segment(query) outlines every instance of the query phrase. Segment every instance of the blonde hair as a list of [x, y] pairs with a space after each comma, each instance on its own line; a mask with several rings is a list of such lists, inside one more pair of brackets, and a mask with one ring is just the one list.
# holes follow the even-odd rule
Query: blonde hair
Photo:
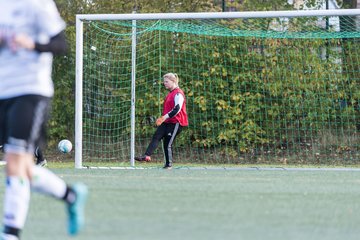
[[166, 78], [176, 83], [177, 86], [179, 83], [179, 79], [177, 74], [175, 73], [168, 73], [163, 76], [164, 80]]

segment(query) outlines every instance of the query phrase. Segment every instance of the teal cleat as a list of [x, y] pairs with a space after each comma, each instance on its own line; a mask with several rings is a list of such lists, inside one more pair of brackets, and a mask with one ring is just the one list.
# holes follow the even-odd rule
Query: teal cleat
[[88, 192], [87, 186], [81, 183], [78, 183], [74, 185], [73, 184], [72, 188], [76, 195], [76, 198], [74, 203], [70, 204], [67, 205], [68, 213], [68, 233], [71, 235], [77, 235], [84, 225], [85, 219], [84, 213]]

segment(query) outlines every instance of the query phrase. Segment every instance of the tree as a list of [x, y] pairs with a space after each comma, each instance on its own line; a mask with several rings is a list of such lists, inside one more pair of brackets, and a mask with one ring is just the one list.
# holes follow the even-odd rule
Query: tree
[[357, 2], [359, 1], [355, 0], [338, 0], [338, 3], [339, 1], [341, 5], [341, 1], [343, 3], [343, 7], [345, 8], [354, 9], [352, 8], [357, 8]]
[[286, 10], [293, 9], [293, 5], [289, 4], [287, 0], [274, 0], [270, 1], [264, 0], [244, 0], [242, 4], [239, 7], [239, 11], [259, 11], [282, 10]]

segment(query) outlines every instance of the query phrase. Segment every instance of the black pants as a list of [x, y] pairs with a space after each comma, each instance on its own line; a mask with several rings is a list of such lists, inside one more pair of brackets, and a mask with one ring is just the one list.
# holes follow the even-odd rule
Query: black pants
[[38, 95], [24, 95], [22, 96], [1, 100], [0, 101], [0, 145], [4, 145], [4, 150], [17, 153], [26, 152], [33, 154], [36, 146], [40, 145], [45, 142], [46, 128], [46, 124], [50, 108], [51, 100], [50, 98]]
[[144, 155], [151, 156], [154, 151], [157, 147], [161, 139], [163, 139], [163, 143], [164, 151], [166, 162], [167, 165], [172, 164], [173, 158], [172, 149], [172, 145], [177, 135], [181, 132], [182, 128], [182, 126], [178, 123], [164, 123], [159, 126], [154, 134], [150, 143]]

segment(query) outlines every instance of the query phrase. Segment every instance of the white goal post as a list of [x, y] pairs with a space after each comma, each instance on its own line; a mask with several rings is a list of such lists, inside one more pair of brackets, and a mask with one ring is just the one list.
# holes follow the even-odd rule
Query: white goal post
[[99, 21], [122, 20], [131, 20], [133, 25], [132, 50], [132, 58], [131, 79], [128, 80], [131, 81], [131, 131], [130, 152], [129, 159], [131, 168], [135, 166], [134, 160], [135, 154], [135, 107], [136, 61], [136, 20], [158, 20], [181, 19], [226, 19], [249, 18], [278, 18], [283, 17], [287, 18], [300, 17], [333, 16], [360, 16], [360, 9], [342, 9], [340, 10], [312, 10], [276, 11], [246, 12], [225, 12], [213, 13], [209, 12], [205, 13], [167, 13], [139, 14], [135, 13], [131, 14], [82, 14], [76, 15], [76, 84], [75, 115], [75, 168], [83, 168], [83, 111], [84, 107], [83, 98], [83, 66], [83, 49], [84, 45], [83, 38], [83, 21]]

